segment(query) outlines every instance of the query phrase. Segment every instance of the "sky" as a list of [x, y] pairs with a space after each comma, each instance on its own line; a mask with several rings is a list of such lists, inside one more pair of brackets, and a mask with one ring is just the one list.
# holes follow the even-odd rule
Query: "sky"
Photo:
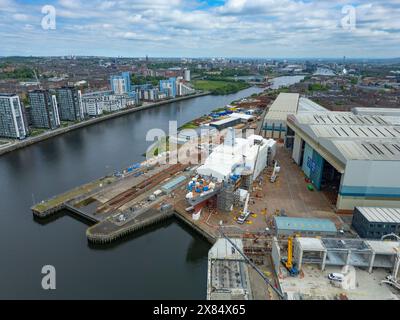
[[[130, 0], [0, 0], [0, 56], [18, 55], [27, 56], [54, 56], [73, 55], [141, 57], [148, 55], [152, 57], [240, 57], [263, 58], [334, 58], [346, 56], [350, 58], [379, 58], [400, 57], [400, 0], [301, 0]], [[56, 13], [48, 19], [48, 11], [42, 9], [52, 5]], [[49, 21], [55, 21], [55, 29], [49, 28]]]

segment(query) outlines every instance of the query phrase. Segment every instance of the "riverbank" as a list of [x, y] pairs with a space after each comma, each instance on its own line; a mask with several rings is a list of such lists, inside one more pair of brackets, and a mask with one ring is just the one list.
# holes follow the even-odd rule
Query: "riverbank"
[[61, 128], [51, 131], [49, 131], [38, 136], [32, 137], [25, 140], [19, 141], [9, 144], [2, 148], [0, 146], [0, 156], [18, 149], [24, 148], [37, 143], [66, 133], [75, 130], [95, 124], [111, 119], [135, 112], [160, 106], [195, 98], [210, 95], [210, 92], [202, 92], [196, 94], [177, 98], [158, 102], [144, 105], [139, 107], [135, 107], [119, 111], [96, 118], [91, 119], [81, 122], [72, 125], [67, 127]]
[[[91, 222], [96, 222], [86, 231], [87, 241], [97, 244], [107, 244], [127, 235], [158, 223], [174, 216], [195, 231], [210, 243], [214, 243], [218, 237], [218, 233], [216, 229], [206, 223], [196, 223], [187, 212], [187, 201], [176, 201], [176, 194], [180, 194], [178, 198], [183, 200], [185, 195], [180, 193], [186, 190], [184, 186], [193, 175], [195, 167], [185, 164], [168, 164], [167, 158], [173, 154], [161, 153], [152, 158], [137, 164], [111, 176], [101, 178], [34, 205], [31, 209], [36, 218], [46, 218], [60, 211], [68, 210]], [[258, 115], [254, 129], [261, 128], [268, 105], [263, 101], [264, 107], [259, 106], [262, 100], [252, 101], [246, 100], [244, 108], [252, 109], [254, 113]], [[245, 130], [254, 124], [249, 121], [247, 124], [241, 124]], [[197, 147], [199, 141], [189, 141], [188, 144], [193, 143], [193, 148]], [[202, 137], [202, 142], [210, 141], [210, 136]]]
[[[204, 299], [207, 286], [204, 278], [207, 273], [207, 255], [211, 244], [179, 220], [173, 218], [106, 245], [88, 243], [85, 232], [92, 223], [64, 211], [44, 219], [33, 219], [30, 207], [34, 204], [123, 169], [145, 160], [142, 155], [152, 143], [145, 140], [148, 130], [158, 127], [168, 133], [170, 119], [178, 122], [178, 127], [215, 109], [263, 90], [254, 87], [238, 93], [226, 96], [208, 95], [134, 113], [62, 135], [7, 154], [0, 158], [0, 187], [2, 191], [0, 205], [0, 237], [3, 236], [0, 247], [3, 252], [12, 250], [13, 254], [1, 265], [8, 276], [2, 278], [0, 298], [45, 299], [48, 293], [38, 286], [35, 275], [37, 268], [29, 269], [20, 261], [26, 261], [35, 266], [47, 265], [64, 266], [56, 276], [61, 289], [52, 292], [53, 299], [152, 299], [156, 298], [165, 299]], [[31, 282], [23, 280], [32, 273]], [[133, 252], [136, 259], [127, 259]], [[98, 278], [109, 280], [99, 282]], [[106, 261], [114, 261], [111, 265]], [[159, 265], [163, 266], [161, 273]]]

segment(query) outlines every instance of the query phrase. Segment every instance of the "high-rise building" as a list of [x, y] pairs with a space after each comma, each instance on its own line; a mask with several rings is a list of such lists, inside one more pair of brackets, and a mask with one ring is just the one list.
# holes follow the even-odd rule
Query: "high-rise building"
[[130, 93], [131, 91], [131, 76], [130, 72], [123, 72], [121, 75], [117, 75], [111, 76], [110, 82], [111, 84], [111, 90], [116, 94], [121, 94]]
[[196, 91], [192, 88], [188, 86], [181, 82], [180, 81], [177, 85], [177, 96], [184, 96], [192, 94], [196, 93], [194, 92]]
[[74, 87], [64, 87], [56, 90], [58, 106], [59, 114], [61, 120], [68, 121], [79, 121], [84, 120], [84, 115], [82, 103], [82, 96], [81, 91]]
[[60, 126], [60, 119], [58, 109], [56, 96], [45, 90], [36, 90], [29, 93], [31, 122], [33, 127], [42, 128], [55, 129]]
[[2, 137], [18, 139], [23, 139], [27, 137], [28, 131], [27, 124], [26, 124], [22, 106], [20, 100], [18, 96], [13, 94], [0, 94], [0, 136]]
[[191, 71], [189, 69], [185, 69], [184, 72], [184, 80], [188, 82], [192, 81], [191, 80]]
[[168, 97], [175, 98], [177, 94], [177, 79], [175, 78], [170, 78], [167, 80], [160, 80], [159, 85], [159, 87], [160, 91], [165, 92], [166, 92]]

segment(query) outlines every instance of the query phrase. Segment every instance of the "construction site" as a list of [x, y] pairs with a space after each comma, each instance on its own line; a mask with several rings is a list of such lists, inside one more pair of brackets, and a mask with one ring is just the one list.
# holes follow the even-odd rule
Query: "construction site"
[[[175, 217], [196, 230], [214, 245], [209, 254], [207, 299], [255, 299], [260, 300], [283, 299], [399, 299], [400, 239], [395, 231], [390, 239], [370, 241], [362, 239], [352, 227], [351, 213], [339, 210], [329, 193], [320, 191], [309, 171], [315, 172], [317, 165], [306, 159], [310, 167], [307, 171], [294, 160], [289, 127], [283, 119], [290, 118], [291, 113], [298, 114], [299, 99], [293, 96], [285, 102], [281, 100], [278, 105], [262, 109], [251, 106], [247, 109], [228, 106], [217, 115], [213, 114], [209, 122], [201, 124], [208, 127], [225, 126], [200, 137], [190, 136], [185, 144], [161, 153], [155, 157], [116, 172], [112, 177], [105, 177], [38, 204], [32, 208], [34, 215], [42, 219], [64, 208], [94, 223], [86, 232], [88, 241], [101, 244], [110, 242], [163, 220]], [[266, 125], [271, 108], [274, 114], [273, 121], [280, 121], [280, 125]], [[303, 108], [317, 108], [312, 104], [303, 102]], [[239, 130], [253, 129], [250, 135]], [[318, 108], [302, 112], [322, 112]], [[273, 135], [279, 126], [279, 138]], [[181, 147], [186, 149], [182, 157]], [[272, 135], [268, 132], [272, 127]]]

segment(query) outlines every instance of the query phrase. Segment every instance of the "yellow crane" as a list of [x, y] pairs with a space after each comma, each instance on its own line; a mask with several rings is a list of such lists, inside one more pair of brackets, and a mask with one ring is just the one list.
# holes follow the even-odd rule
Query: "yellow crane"
[[285, 266], [288, 270], [291, 276], [296, 276], [299, 274], [299, 270], [294, 266], [293, 261], [293, 243], [294, 237], [290, 236], [288, 238], [288, 242], [287, 259], [285, 263]]
[[288, 256], [287, 258], [286, 267], [288, 270], [292, 269], [293, 265], [293, 238], [291, 235], [288, 239], [288, 248], [287, 252]]

